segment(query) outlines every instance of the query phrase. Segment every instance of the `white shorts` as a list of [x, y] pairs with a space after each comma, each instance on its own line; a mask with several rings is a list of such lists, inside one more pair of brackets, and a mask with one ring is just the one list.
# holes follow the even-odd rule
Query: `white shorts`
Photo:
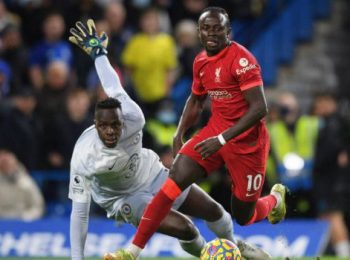
[[[163, 168], [159, 174], [152, 183], [145, 187], [140, 191], [138, 191], [131, 195], [126, 195], [119, 199], [114, 203], [115, 211], [116, 212], [115, 219], [119, 222], [123, 222], [132, 224], [137, 227], [143, 214], [144, 210], [149, 203], [158, 192], [167, 178], [169, 173], [168, 169]], [[173, 209], [177, 210], [182, 204], [188, 195], [191, 187], [190, 185], [188, 188], [184, 190], [181, 194], [175, 201], [172, 206]]]

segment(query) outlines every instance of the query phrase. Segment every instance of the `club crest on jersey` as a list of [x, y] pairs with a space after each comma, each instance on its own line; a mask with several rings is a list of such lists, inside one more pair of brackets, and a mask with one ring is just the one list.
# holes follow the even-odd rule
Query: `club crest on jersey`
[[221, 82], [220, 74], [221, 72], [221, 67], [217, 68], [216, 67], [215, 74], [215, 82]]
[[133, 144], [136, 144], [140, 141], [141, 135], [139, 132], [135, 137], [133, 141]]
[[121, 210], [120, 212], [123, 218], [128, 222], [130, 221], [133, 215], [132, 213], [132, 209], [130, 205], [126, 203], [125, 203], [121, 206]]

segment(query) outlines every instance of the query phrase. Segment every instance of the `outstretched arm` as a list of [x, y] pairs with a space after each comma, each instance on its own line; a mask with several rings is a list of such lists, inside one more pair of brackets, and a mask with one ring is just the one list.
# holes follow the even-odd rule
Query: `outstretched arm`
[[70, 230], [71, 252], [71, 260], [84, 260], [84, 251], [85, 243], [87, 235], [89, 217], [90, 203], [81, 203], [72, 201], [72, 209], [70, 223]]
[[71, 36], [69, 37], [69, 41], [78, 46], [94, 60], [96, 70], [104, 90], [108, 97], [117, 98], [122, 104], [122, 111], [124, 118], [131, 121], [138, 122], [136, 126], [136, 130], [131, 129], [131, 133], [143, 127], [144, 121], [143, 113], [139, 107], [127, 94], [122, 86], [119, 78], [116, 72], [111, 65], [106, 55], [107, 53], [108, 37], [104, 32], [99, 35], [97, 34], [94, 22], [91, 18], [84, 24], [79, 21], [74, 25], [76, 26], [70, 29]]
[[125, 90], [124, 89], [121, 84], [120, 80], [116, 72], [112, 66], [111, 65], [106, 55], [98, 56], [95, 60], [95, 67], [103, 88], [107, 96], [111, 97], [116, 98], [122, 94], [126, 94]]
[[115, 98], [121, 93], [126, 94], [123, 88], [121, 85], [120, 80], [117, 74], [111, 65], [106, 55], [107, 55], [108, 37], [104, 32], [98, 36], [96, 29], [94, 21], [90, 18], [84, 25], [81, 21], [76, 22], [75, 27], [70, 29], [71, 36], [69, 37], [69, 41], [76, 45], [89, 55], [93, 59], [95, 63], [95, 67], [97, 71], [98, 75], [107, 96]]

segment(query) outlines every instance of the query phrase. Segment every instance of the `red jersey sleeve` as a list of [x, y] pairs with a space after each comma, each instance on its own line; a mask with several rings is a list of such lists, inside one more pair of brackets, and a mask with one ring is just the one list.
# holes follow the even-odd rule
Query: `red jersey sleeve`
[[241, 90], [243, 91], [253, 87], [263, 86], [263, 82], [261, 74], [261, 69], [255, 57], [246, 49], [241, 45], [239, 51], [232, 64], [231, 71], [233, 75], [236, 75]]
[[204, 87], [201, 82], [200, 75], [200, 71], [198, 63], [197, 58], [194, 60], [193, 67], [193, 77], [192, 88], [192, 92], [196, 95], [201, 95], [206, 94], [205, 88]]

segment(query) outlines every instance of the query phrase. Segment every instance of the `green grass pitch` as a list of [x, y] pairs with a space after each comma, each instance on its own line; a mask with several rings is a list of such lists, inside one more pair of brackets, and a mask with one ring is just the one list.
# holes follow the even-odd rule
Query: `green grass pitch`
[[[349, 258], [330, 257], [328, 256], [321, 256], [321, 257], [293, 258], [295, 257], [287, 258], [274, 258], [274, 260], [286, 260], [284, 259], [293, 260], [337, 260], [342, 259], [346, 260], [347, 259], [349, 260]], [[31, 260], [70, 260], [70, 258], [50, 257], [49, 258], [47, 257], [42, 258], [38, 257], [32, 258], [20, 258], [14, 257], [4, 258], [0, 257], [1, 260], [20, 260], [24, 259]], [[139, 258], [142, 260], [173, 260], [177, 259], [188, 260], [195, 260], [195, 258]], [[101, 258], [97, 258], [85, 258], [85, 260], [101, 260]]]

